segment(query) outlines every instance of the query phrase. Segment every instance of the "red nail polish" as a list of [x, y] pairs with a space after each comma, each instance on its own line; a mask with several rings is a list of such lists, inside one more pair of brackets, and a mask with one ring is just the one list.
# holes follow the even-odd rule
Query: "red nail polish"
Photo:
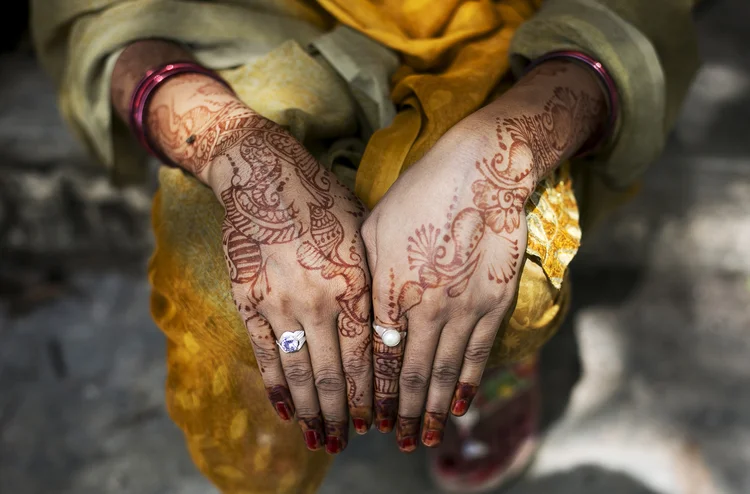
[[378, 422], [378, 429], [383, 432], [387, 432], [393, 429], [393, 421], [390, 419], [383, 419]]
[[367, 432], [368, 428], [365, 420], [360, 418], [357, 418], [353, 419], [354, 426], [357, 432], [361, 434], [363, 434]]
[[399, 441], [399, 448], [404, 451], [406, 452], [410, 452], [416, 449], [416, 439], [413, 437], [408, 437]]
[[452, 413], [455, 415], [459, 416], [465, 414], [467, 410], [468, 406], [468, 404], [466, 400], [458, 400], [454, 405], [452, 409]]
[[328, 436], [326, 440], [326, 451], [330, 454], [336, 454], [340, 452], [342, 447], [340, 438], [332, 436]]
[[282, 420], [288, 421], [291, 419], [291, 415], [289, 410], [287, 406], [284, 402], [278, 402], [275, 404], [275, 408], [278, 414]]
[[428, 446], [434, 445], [442, 439], [442, 435], [440, 431], [434, 430], [429, 430], [424, 433], [423, 439], [423, 443]]
[[309, 450], [316, 450], [321, 447], [321, 443], [319, 438], [319, 434], [315, 431], [306, 431], [304, 435], [306, 444]]

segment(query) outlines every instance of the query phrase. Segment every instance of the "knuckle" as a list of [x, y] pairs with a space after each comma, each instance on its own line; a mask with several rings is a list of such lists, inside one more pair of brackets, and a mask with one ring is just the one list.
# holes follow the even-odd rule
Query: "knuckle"
[[274, 313], [285, 314], [290, 313], [294, 305], [293, 301], [284, 290], [280, 290], [271, 297], [265, 297], [259, 305], [259, 308], [263, 308], [265, 313]]
[[488, 359], [492, 349], [492, 341], [488, 344], [484, 345], [477, 344], [469, 345], [466, 350], [464, 358], [466, 362], [476, 365], [484, 365], [487, 360]]
[[331, 369], [324, 369], [315, 375], [315, 385], [319, 392], [333, 394], [339, 394], [344, 392], [346, 388], [346, 385], [344, 377], [342, 373]]
[[314, 409], [307, 405], [301, 405], [295, 402], [295, 408], [297, 417], [302, 420], [307, 419], [315, 419], [320, 415], [320, 411], [316, 408]]
[[336, 298], [330, 286], [323, 284], [317, 280], [309, 285], [307, 289], [302, 289], [297, 292], [295, 296], [295, 307], [302, 310], [306, 318], [313, 322], [330, 324], [330, 322], [335, 320], [334, 309], [336, 305]]
[[466, 324], [463, 325], [468, 326], [472, 323], [481, 317], [478, 317], [485, 313], [486, 309], [483, 303], [479, 302], [476, 298], [469, 296], [459, 304], [458, 304], [451, 308], [449, 315], [450, 319], [456, 319]]
[[360, 357], [354, 356], [345, 356], [343, 360], [343, 365], [346, 375], [356, 380], [368, 377], [371, 373], [372, 369], [372, 363], [369, 355]]
[[333, 331], [336, 324], [336, 315], [331, 311], [319, 306], [315, 307], [306, 307], [304, 311], [304, 317], [303, 326], [305, 326], [306, 330], [318, 330]]
[[402, 372], [400, 378], [400, 387], [405, 391], [411, 393], [420, 393], [425, 391], [429, 382], [429, 378], [425, 372], [421, 372], [417, 370], [407, 370]]
[[419, 306], [420, 317], [428, 321], [435, 321], [444, 317], [447, 311], [452, 310], [445, 301], [444, 293], [440, 290], [427, 290], [422, 295], [422, 300]]
[[456, 365], [446, 362], [437, 362], [434, 367], [432, 373], [432, 377], [431, 379], [433, 383], [441, 387], [453, 387], [458, 380], [459, 370]]
[[293, 363], [285, 366], [284, 371], [288, 384], [295, 387], [303, 387], [307, 386], [312, 382], [313, 374], [309, 366], [299, 363]]
[[275, 363], [278, 358], [277, 349], [264, 341], [266, 340], [257, 341], [255, 336], [251, 335], [251, 341], [256, 359], [257, 362], [262, 365], [267, 366], [272, 363]]

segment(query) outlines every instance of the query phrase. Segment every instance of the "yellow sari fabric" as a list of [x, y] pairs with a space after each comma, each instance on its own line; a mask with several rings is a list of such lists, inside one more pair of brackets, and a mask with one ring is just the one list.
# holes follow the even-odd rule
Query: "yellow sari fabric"
[[453, 0], [436, 1], [424, 0], [389, 0], [379, 1], [319, 0], [321, 5], [340, 21], [402, 54], [405, 63], [395, 77], [392, 98], [399, 109], [398, 116], [392, 125], [375, 133], [371, 139], [358, 170], [355, 192], [371, 209], [403, 171], [422, 156], [450, 127], [482, 106], [509, 70], [508, 51], [514, 30], [535, 11], [535, 5], [531, 0], [477, 1]]

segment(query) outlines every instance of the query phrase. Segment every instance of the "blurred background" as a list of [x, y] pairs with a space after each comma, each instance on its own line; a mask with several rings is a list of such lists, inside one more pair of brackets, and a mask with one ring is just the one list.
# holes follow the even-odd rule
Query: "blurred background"
[[[588, 238], [572, 269], [575, 295], [574, 309], [566, 327], [545, 349], [543, 384], [545, 391], [546, 440], [528, 477], [509, 490], [513, 494], [750, 494], [750, 59], [749, 0], [706, 0], [696, 12], [704, 63], [663, 157], [651, 167], [638, 197]], [[27, 12], [5, 10], [0, 18], [0, 350], [0, 492], [11, 494], [216, 494], [190, 463], [180, 432], [170, 422], [163, 403], [165, 341], [149, 318], [145, 267], [152, 243], [148, 216], [153, 188], [115, 190], [72, 138], [58, 116], [52, 86], [35, 63], [25, 29]], [[338, 458], [321, 494], [390, 492], [416, 494], [434, 492], [427, 474], [424, 449], [408, 457], [398, 453], [394, 438], [374, 433], [353, 439], [347, 452]]]

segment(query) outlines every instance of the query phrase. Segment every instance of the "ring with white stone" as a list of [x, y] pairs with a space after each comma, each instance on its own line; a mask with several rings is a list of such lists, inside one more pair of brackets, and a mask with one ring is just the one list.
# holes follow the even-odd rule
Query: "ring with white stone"
[[374, 329], [376, 333], [380, 336], [384, 344], [389, 347], [393, 347], [397, 346], [406, 335], [406, 332], [400, 331], [396, 329], [383, 327], [378, 325], [373, 325]]
[[294, 353], [300, 350], [304, 345], [306, 341], [306, 337], [303, 330], [299, 330], [295, 331], [288, 331], [283, 333], [277, 342], [277, 344], [283, 353]]

